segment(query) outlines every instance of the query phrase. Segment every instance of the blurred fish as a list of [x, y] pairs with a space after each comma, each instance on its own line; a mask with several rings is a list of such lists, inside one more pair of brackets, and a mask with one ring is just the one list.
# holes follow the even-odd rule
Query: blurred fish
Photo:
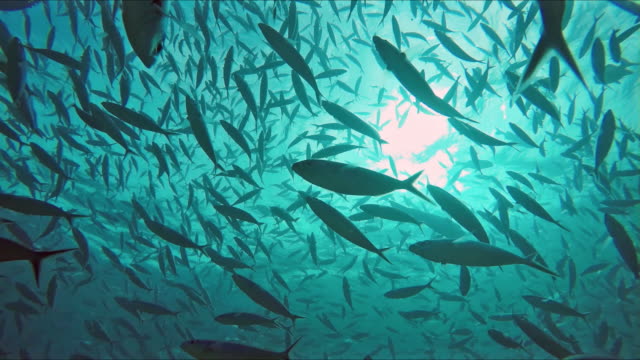
[[222, 360], [247, 359], [280, 359], [289, 360], [289, 353], [292, 349], [301, 339], [298, 339], [282, 352], [274, 352], [246, 345], [235, 343], [222, 341], [208, 340], [191, 340], [181, 343], [181, 349], [197, 360], [211, 360], [218, 359]]

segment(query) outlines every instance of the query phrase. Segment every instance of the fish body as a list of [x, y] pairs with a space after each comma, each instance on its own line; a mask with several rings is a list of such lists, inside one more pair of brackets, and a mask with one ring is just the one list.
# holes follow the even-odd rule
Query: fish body
[[516, 324], [531, 340], [548, 353], [553, 356], [560, 359], [565, 358], [573, 354], [569, 351], [542, 330], [525, 318], [524, 316], [517, 315], [512, 317]]
[[478, 266], [482, 267], [497, 266], [516, 264], [523, 264], [557, 277], [557, 274], [547, 268], [537, 264], [527, 259], [507, 251], [482, 242], [471, 241], [435, 240], [429, 240], [416, 243], [410, 246], [409, 250], [417, 255], [429, 260], [445, 264], [454, 264], [468, 266]]
[[214, 164], [216, 168], [222, 169], [217, 160], [211, 140], [200, 110], [195, 101], [191, 98], [187, 96], [186, 101], [187, 118], [190, 124], [193, 133], [198, 143], [205, 152], [206, 154]]
[[347, 195], [376, 196], [383, 195], [393, 191], [402, 189], [407, 190], [428, 201], [428, 198], [414, 187], [413, 183], [419, 176], [421, 172], [417, 173], [405, 180], [399, 180], [371, 170], [342, 163], [325, 160], [315, 159], [311, 159], [298, 162], [293, 164], [292, 168], [294, 172], [313, 184], [328, 190]]
[[259, 315], [250, 313], [242, 312], [233, 312], [221, 314], [215, 317], [215, 320], [220, 323], [227, 325], [248, 326], [256, 325], [271, 328], [276, 328], [280, 326], [273, 319], [269, 319]]
[[431, 109], [445, 116], [461, 118], [470, 120], [461, 114], [454, 108], [445, 101], [436, 95], [428, 84], [424, 77], [411, 63], [403, 53], [389, 42], [377, 36], [373, 36], [373, 42], [377, 51], [388, 70], [392, 72], [401, 84], [419, 101]]
[[522, 298], [533, 306], [540, 309], [544, 311], [566, 316], [581, 317], [583, 318], [589, 314], [587, 313], [581, 313], [573, 309], [568, 306], [553, 300], [537, 296], [531, 295], [526, 295]]
[[288, 360], [291, 349], [297, 344], [300, 338], [282, 352], [274, 352], [246, 345], [231, 342], [208, 340], [191, 340], [181, 343], [181, 349], [197, 360], [237, 360], [243, 359], [279, 360]]
[[384, 249], [377, 249], [366, 236], [346, 217], [340, 212], [328, 204], [312, 196], [304, 195], [304, 199], [314, 213], [332, 230], [345, 239], [356, 245], [376, 254], [388, 262], [390, 262], [383, 253]]
[[420, 226], [422, 223], [417, 220], [410, 215], [399, 209], [390, 206], [386, 206], [374, 204], [365, 204], [360, 206], [361, 210], [368, 214], [385, 219], [401, 222], [411, 223]]
[[270, 26], [260, 22], [259, 27], [263, 35], [269, 44], [276, 53], [295, 71], [314, 89], [318, 102], [320, 102], [321, 94], [312, 71], [307, 63], [297, 50], [297, 49], [290, 44], [287, 39]]
[[384, 144], [388, 143], [385, 140], [381, 139], [377, 131], [363, 120], [348, 110], [338, 104], [322, 100], [322, 107], [332, 116], [338, 121], [351, 129]]
[[225, 131], [243, 151], [251, 160], [251, 150], [246, 140], [241, 131], [236, 128], [230, 123], [220, 119], [220, 123]]
[[236, 285], [242, 291], [257, 304], [268, 310], [291, 319], [293, 321], [304, 317], [292, 314], [283, 304], [267, 291], [259, 285], [251, 280], [243, 276], [236, 273], [231, 277]]
[[614, 244], [624, 261], [632, 272], [636, 279], [640, 279], [640, 268], [638, 264], [637, 253], [632, 240], [622, 224], [612, 216], [605, 213], [604, 218], [605, 225], [609, 234], [614, 239]]
[[149, 68], [154, 64], [158, 55], [163, 49], [165, 15], [168, 8], [168, 1], [164, 0], [145, 1], [133, 0], [124, 0], [122, 3], [122, 19], [129, 42], [135, 53], [145, 66]]
[[608, 110], [605, 114], [602, 121], [600, 133], [597, 139], [595, 158], [595, 166], [596, 172], [606, 157], [610, 150], [615, 136], [616, 124], [614, 115], [612, 111]]
[[388, 291], [383, 295], [387, 298], [396, 299], [406, 298], [411, 297], [416, 295], [422, 291], [427, 288], [432, 288], [431, 284], [436, 279], [434, 278], [428, 283], [424, 285], [400, 288]]
[[102, 106], [110, 113], [117, 118], [131, 125], [140, 129], [162, 134], [167, 136], [177, 134], [177, 133], [165, 130], [158, 125], [146, 114], [132, 110], [122, 105], [111, 102], [102, 102]]
[[75, 214], [65, 211], [58, 207], [47, 202], [27, 197], [9, 194], [4, 194], [0, 193], [0, 206], [11, 210], [25, 214], [42, 216], [63, 217], [71, 224], [72, 219], [80, 217], [88, 217], [88, 215]]
[[428, 185], [427, 187], [429, 192], [441, 208], [450, 215], [453, 219], [470, 232], [480, 241], [488, 244], [489, 242], [488, 236], [482, 225], [470, 209], [459, 200], [445, 190], [433, 185]]
[[499, 331], [494, 329], [489, 329], [488, 332], [489, 337], [497, 343], [507, 348], [514, 349], [522, 348], [522, 344], [511, 338]]
[[555, 220], [551, 216], [537, 201], [519, 189], [512, 186], [506, 186], [507, 190], [510, 194], [516, 203], [520, 204], [522, 206], [528, 211], [533, 214], [545, 220], [555, 224], [559, 227], [566, 231], [570, 231]]

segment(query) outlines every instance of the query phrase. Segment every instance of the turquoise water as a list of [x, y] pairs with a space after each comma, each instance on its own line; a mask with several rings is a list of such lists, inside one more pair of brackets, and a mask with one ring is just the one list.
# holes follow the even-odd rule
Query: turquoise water
[[[567, 1], [562, 30], [584, 82], [553, 49], [514, 95], [543, 29], [537, 2], [300, 1], [256, 2], [160, 1], [166, 13], [161, 50], [149, 68], [134, 52], [125, 30], [120, 2], [40, 1], [26, 10], [0, 10], [2, 24], [2, 149], [0, 192], [41, 200], [82, 217], [73, 219], [33, 215], [38, 205], [20, 211], [2, 199], [0, 237], [37, 250], [81, 248], [44, 260], [38, 285], [26, 260], [0, 263], [0, 352], [3, 358], [191, 358], [180, 345], [192, 339], [227, 341], [280, 352], [301, 337], [289, 356], [302, 359], [547, 358], [562, 354], [592, 353], [631, 359], [640, 353], [637, 331], [639, 291], [632, 267], [637, 255], [639, 206], [640, 122], [638, 16], [607, 1]], [[426, 260], [409, 248], [419, 242], [441, 239], [478, 242], [480, 230], [459, 225], [470, 217], [477, 218], [491, 245], [518, 255], [518, 261], [554, 272], [556, 277], [522, 264], [466, 267], [471, 280], [467, 292], [461, 284], [461, 266]], [[351, 150], [326, 159], [368, 169], [402, 180], [419, 173], [414, 186], [429, 202], [395, 184], [389, 193], [371, 196], [339, 194], [321, 181], [348, 185], [364, 193], [375, 187], [370, 177], [324, 167], [308, 178], [293, 171], [293, 164], [311, 158], [318, 150], [340, 144], [355, 145]], [[410, 77], [461, 114], [451, 121], [431, 104], [420, 103], [374, 43], [376, 35], [404, 53], [400, 71], [413, 66], [420, 75]], [[349, 218], [374, 246], [368, 250], [336, 234], [311, 205], [315, 197]], [[310, 67], [322, 97], [318, 98], [303, 71], [295, 71], [267, 39], [260, 22], [280, 31]], [[219, 255], [235, 261], [236, 272], [259, 285], [300, 319], [294, 321], [264, 308], [265, 295], [253, 302]], [[153, 124], [174, 134], [165, 135], [125, 123], [109, 115], [107, 101], [147, 115]], [[334, 102], [367, 123], [385, 144], [346, 126], [328, 112], [322, 101]], [[275, 320], [275, 327], [226, 325], [215, 318], [228, 312], [247, 312]], [[546, 352], [522, 330], [524, 318], [557, 341], [556, 351]], [[375, 217], [361, 208], [364, 204], [384, 205], [411, 217], [414, 224]], [[547, 211], [557, 225], [532, 214], [507, 188], [516, 186]], [[583, 315], [573, 316], [531, 305], [523, 296], [531, 295], [562, 303]], [[509, 145], [491, 147], [462, 133], [470, 126]], [[437, 187], [454, 196], [471, 215], [446, 210], [451, 201], [436, 198]], [[196, 113], [201, 114], [218, 167], [204, 149]], [[407, 298], [390, 299], [388, 291], [431, 284]], [[515, 340], [514, 348], [503, 347], [488, 334], [492, 328]], [[19, 63], [11, 50], [13, 36], [24, 46], [25, 62]], [[620, 223], [629, 240], [605, 225], [605, 213]], [[72, 57], [61, 62], [36, 49], [50, 49]], [[81, 119], [82, 112], [105, 121], [92, 128]], [[13, 90], [20, 76], [14, 64], [22, 65], [26, 89]], [[615, 123], [610, 151], [606, 152], [607, 125]], [[61, 170], [62, 176], [38, 153], [39, 146]], [[496, 191], [514, 205], [505, 210], [494, 195]], [[475, 250], [462, 249], [452, 254], [454, 263]], [[523, 236], [534, 250], [526, 249], [507, 228]], [[247, 145], [245, 149], [229, 135], [238, 130]], [[182, 234], [161, 237], [160, 225]], [[224, 202], [247, 213], [230, 213]], [[23, 116], [31, 106], [36, 123]], [[229, 85], [225, 87], [225, 67], [230, 67]], [[597, 152], [604, 155], [595, 173]], [[83, 88], [91, 105], [83, 104]]]

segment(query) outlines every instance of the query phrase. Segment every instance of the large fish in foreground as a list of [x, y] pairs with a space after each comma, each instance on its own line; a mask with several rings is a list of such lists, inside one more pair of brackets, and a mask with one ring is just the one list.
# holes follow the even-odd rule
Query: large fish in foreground
[[562, 33], [562, 21], [564, 14], [566, 5], [565, 1], [545, 1], [539, 0], [538, 3], [542, 17], [543, 27], [542, 34], [535, 48], [523, 75], [518, 84], [516, 92], [518, 93], [528, 84], [526, 84], [548, 51], [554, 49], [558, 51], [560, 55], [586, 88], [586, 84], [583, 77]]
[[77, 248], [48, 251], [35, 251], [25, 247], [6, 238], [0, 237], [0, 262], [14, 261], [19, 260], [26, 260], [30, 262], [32, 266], [36, 282], [39, 287], [39, 282], [41, 263], [44, 259], [54, 255], [76, 250]]
[[342, 194], [349, 195], [374, 196], [383, 195], [393, 191], [402, 189], [407, 190], [424, 199], [430, 202], [430, 200], [413, 186], [413, 182], [419, 177], [422, 171], [419, 172], [402, 181], [374, 171], [363, 168], [342, 163], [325, 160], [314, 159], [310, 159], [295, 163], [291, 166], [294, 172], [309, 182], [320, 187]]
[[165, 15], [168, 5], [168, 0], [122, 0], [122, 12], [123, 22], [128, 39], [135, 53], [145, 66], [149, 69], [154, 63], [157, 56], [163, 48]]
[[373, 41], [376, 49], [382, 60], [387, 67], [404, 87], [421, 102], [431, 109], [445, 116], [461, 118], [471, 120], [461, 114], [454, 108], [445, 101], [437, 96], [429, 86], [424, 77], [411, 63], [403, 53], [389, 42], [377, 36], [373, 36]]
[[559, 276], [549, 269], [530, 260], [494, 246], [485, 243], [474, 241], [432, 240], [428, 240], [413, 244], [409, 248], [410, 251], [428, 260], [446, 264], [454, 264], [468, 266], [479, 266], [483, 267], [509, 265], [516, 264], [523, 264], [554, 276]]
[[213, 360], [256, 359], [274, 359], [272, 360], [283, 359], [288, 360], [291, 349], [298, 343], [300, 339], [298, 339], [282, 352], [275, 352], [254, 347], [231, 342], [208, 340], [191, 340], [181, 343], [181, 349], [198, 360]]

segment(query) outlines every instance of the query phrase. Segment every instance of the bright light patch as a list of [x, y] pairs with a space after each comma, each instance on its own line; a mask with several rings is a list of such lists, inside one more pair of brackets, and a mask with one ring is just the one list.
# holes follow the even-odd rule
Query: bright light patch
[[[387, 106], [381, 110], [380, 124], [392, 120], [379, 132], [382, 139], [389, 143], [382, 145], [382, 152], [385, 156], [382, 160], [370, 165], [375, 169], [389, 169], [388, 156], [393, 157], [400, 179], [404, 179], [403, 173], [411, 175], [423, 169], [423, 175], [416, 181], [422, 184], [430, 183], [442, 187], [447, 183], [447, 171], [452, 165], [450, 158], [443, 149], [439, 150], [425, 162], [418, 162], [415, 156], [422, 153], [444, 136], [448, 135], [449, 129], [447, 118], [439, 114], [428, 115], [418, 111], [414, 103], [402, 102], [402, 96], [397, 92], [391, 95], [399, 99], [388, 101]], [[439, 97], [443, 97], [448, 89], [433, 89]], [[446, 150], [452, 155], [457, 151], [457, 147], [453, 145]]]

